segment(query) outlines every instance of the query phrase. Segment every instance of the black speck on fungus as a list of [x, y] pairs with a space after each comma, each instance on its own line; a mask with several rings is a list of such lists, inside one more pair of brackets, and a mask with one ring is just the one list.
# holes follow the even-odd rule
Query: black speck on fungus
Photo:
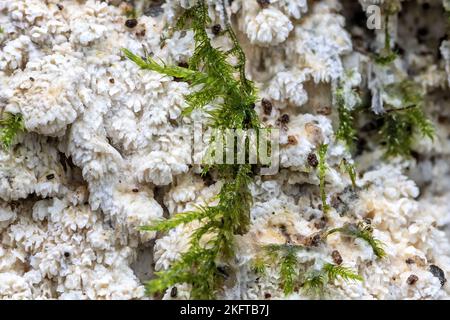
[[222, 30], [222, 28], [220, 24], [217, 24], [213, 26], [212, 29], [212, 33], [217, 36], [218, 35], [219, 35]]
[[138, 23], [137, 19], [133, 19], [135, 18], [131, 19], [127, 19], [125, 22], [125, 26], [131, 29], [132, 28], [136, 27]]
[[439, 267], [435, 265], [431, 265], [429, 266], [429, 270], [433, 275], [433, 276], [437, 277], [440, 281], [442, 287], [446, 282], [448, 280], [445, 278], [445, 274], [443, 270]]
[[176, 297], [178, 292], [176, 291], [178, 291], [176, 286], [174, 286], [171, 290], [170, 296], [173, 298]]
[[51, 180], [54, 179], [55, 175], [53, 174], [48, 174], [46, 177], [47, 180]]

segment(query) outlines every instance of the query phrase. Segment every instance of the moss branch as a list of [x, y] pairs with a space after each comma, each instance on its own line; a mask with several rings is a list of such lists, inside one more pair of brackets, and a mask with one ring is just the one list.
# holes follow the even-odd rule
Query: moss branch
[[17, 114], [5, 113], [2, 119], [0, 119], [0, 139], [1, 147], [6, 150], [10, 148], [16, 136], [21, 132], [25, 130], [24, 126], [24, 122], [23, 118], [21, 114]]
[[327, 202], [327, 197], [325, 188], [326, 180], [326, 172], [328, 168], [326, 161], [326, 157], [328, 150], [328, 145], [326, 144], [322, 144], [319, 148], [318, 154], [319, 162], [318, 167], [319, 185], [321, 198], [322, 202], [323, 211], [326, 215], [327, 214], [330, 208], [330, 207]]
[[383, 248], [384, 244], [373, 236], [373, 231], [372, 226], [361, 223], [357, 224], [349, 223], [341, 227], [332, 229], [326, 232], [324, 236], [325, 238], [334, 233], [340, 233], [353, 238], [359, 238], [367, 242], [371, 246], [373, 250], [375, 255], [379, 258], [383, 258], [387, 255]]
[[[202, 222], [202, 226], [195, 230], [191, 238], [189, 250], [167, 270], [157, 273], [157, 278], [149, 282], [147, 286], [148, 293], [160, 292], [178, 283], [188, 283], [192, 286], [191, 296], [195, 299], [213, 299], [221, 289], [223, 282], [223, 274], [217, 270], [222, 265], [231, 265], [234, 254], [234, 235], [247, 233], [250, 222], [250, 210], [252, 198], [249, 188], [252, 178], [251, 164], [232, 164], [230, 165], [209, 165], [205, 170], [217, 170], [223, 185], [218, 196], [218, 204], [214, 206], [207, 206], [193, 212], [181, 213], [166, 221], [161, 221], [150, 226], [142, 227], [141, 230], [166, 232], [181, 224], [189, 223], [196, 220]], [[177, 28], [191, 27], [194, 31], [195, 47], [193, 56], [189, 59], [189, 67], [168, 66], [163, 63], [159, 63], [149, 56], [142, 58], [125, 49], [124, 54], [142, 69], [156, 72], [181, 79], [189, 83], [193, 92], [185, 97], [188, 106], [184, 111], [185, 116], [196, 109], [202, 109], [207, 105], [213, 105], [213, 110], [208, 111], [211, 127], [215, 129], [259, 128], [260, 124], [253, 107], [257, 99], [255, 87], [245, 76], [245, 56], [229, 23], [226, 32], [234, 45], [229, 53], [212, 46], [207, 31], [210, 21], [207, 4], [200, 0], [196, 5], [182, 14], [177, 24]], [[231, 54], [237, 58], [237, 65], [233, 65], [227, 61]]]

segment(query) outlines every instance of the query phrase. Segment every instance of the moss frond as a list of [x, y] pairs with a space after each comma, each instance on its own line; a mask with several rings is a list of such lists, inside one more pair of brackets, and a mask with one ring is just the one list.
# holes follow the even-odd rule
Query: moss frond
[[280, 267], [281, 283], [285, 295], [293, 294], [294, 289], [295, 281], [298, 276], [297, 273], [297, 259], [295, 250], [288, 250], [282, 258]]
[[326, 274], [320, 270], [318, 271], [310, 272], [307, 276], [302, 285], [302, 289], [308, 294], [312, 295], [313, 296], [323, 296], [324, 291], [327, 283]]
[[327, 202], [327, 197], [325, 188], [326, 180], [325, 181], [326, 174], [326, 170], [328, 169], [326, 161], [326, 157], [328, 150], [328, 145], [326, 144], [322, 144], [319, 148], [318, 155], [319, 161], [318, 168], [318, 172], [320, 184], [319, 187], [320, 187], [320, 191], [323, 209], [323, 212], [326, 214], [330, 208], [330, 207]]
[[362, 277], [354, 272], [349, 268], [342, 266], [335, 265], [330, 263], [325, 263], [321, 270], [310, 272], [306, 277], [303, 283], [302, 288], [305, 292], [314, 296], [318, 296], [322, 297], [324, 294], [326, 286], [331, 283], [340, 278], [347, 282], [350, 281], [363, 281]]
[[386, 150], [385, 154], [387, 157], [400, 155], [401, 156], [410, 156], [412, 147], [414, 140], [414, 133], [417, 132], [423, 136], [432, 139], [434, 138], [434, 128], [432, 122], [428, 119], [423, 111], [423, 98], [417, 85], [411, 81], [404, 81], [390, 85], [385, 90], [391, 96], [399, 98], [403, 103], [403, 107], [399, 109], [389, 109], [383, 116], [383, 125], [380, 131], [382, 142], [385, 146]]
[[375, 56], [375, 61], [377, 64], [384, 65], [388, 65], [390, 64], [397, 59], [398, 55], [398, 54], [392, 51], [389, 51], [389, 52], [378, 55]]
[[0, 141], [2, 148], [6, 150], [10, 148], [13, 142], [15, 137], [21, 132], [25, 130], [23, 118], [21, 114], [16, 114], [6, 113], [0, 121]]
[[264, 258], [262, 257], [258, 257], [256, 258], [255, 258], [252, 264], [252, 270], [257, 274], [261, 275], [265, 275], [266, 273], [266, 262]]
[[391, 39], [389, 29], [389, 23], [390, 15], [393, 14], [393, 10], [386, 10], [389, 11], [385, 13], [385, 42], [384, 47], [381, 53], [376, 55], [375, 56], [375, 63], [386, 66], [390, 64], [394, 61], [395, 61], [398, 56], [398, 54], [391, 49]]
[[345, 281], [363, 281], [362, 277], [355, 273], [349, 268], [342, 266], [336, 265], [329, 263], [328, 263], [324, 265], [323, 270], [327, 275], [328, 281], [332, 282], [338, 279], [339, 278], [343, 279]]
[[[217, 197], [218, 205], [201, 207], [197, 211], [178, 214], [166, 221], [161, 221], [153, 225], [142, 227], [141, 230], [166, 232], [179, 225], [201, 220], [202, 225], [192, 233], [190, 247], [168, 270], [157, 272], [156, 277], [147, 284], [147, 293], [160, 292], [178, 283], [189, 283], [192, 288], [191, 295], [193, 299], [212, 299], [220, 291], [224, 274], [218, 271], [219, 265], [230, 265], [234, 254], [234, 235], [247, 233], [250, 222], [250, 209], [253, 202], [249, 186], [252, 180], [251, 164], [208, 165], [204, 172], [216, 169], [223, 184]], [[124, 55], [138, 65], [141, 69], [153, 71], [188, 82], [192, 92], [185, 97], [188, 107], [183, 111], [186, 115], [196, 109], [201, 109], [208, 105], [212, 105], [214, 109], [208, 111], [212, 129], [260, 128], [260, 123], [253, 107], [257, 99], [256, 90], [252, 82], [245, 77], [245, 56], [229, 23], [225, 32], [233, 44], [232, 50], [226, 52], [212, 46], [206, 29], [211, 22], [208, 13], [208, 6], [204, 0], [200, 0], [192, 8], [185, 11], [179, 19], [176, 28], [190, 27], [194, 30], [195, 48], [194, 53], [188, 62], [189, 67], [167, 66], [163, 62], [159, 63], [149, 56], [141, 57], [123, 48]], [[228, 62], [230, 56], [234, 56], [238, 62], [235, 66]]]
[[345, 142], [350, 149], [352, 149], [354, 144], [357, 139], [357, 133], [354, 122], [354, 114], [355, 110], [350, 110], [346, 104], [343, 90], [340, 88], [336, 90], [336, 101], [339, 118], [339, 126], [336, 133], [336, 138]]
[[138, 229], [141, 231], [153, 231], [166, 232], [182, 224], [186, 224], [196, 220], [201, 220], [206, 217], [210, 215], [208, 211], [210, 209], [207, 207], [199, 207], [197, 211], [185, 212], [177, 214], [168, 220], [162, 220], [157, 222], [152, 225], [142, 226]]
[[356, 183], [357, 175], [356, 169], [354, 163], [352, 163], [348, 161], [345, 159], [343, 159], [341, 163], [341, 169], [342, 171], [345, 170], [349, 176], [351, 180], [353, 189], [356, 189], [357, 187]]
[[269, 258], [275, 263], [279, 264], [280, 272], [280, 283], [284, 293], [286, 295], [292, 294], [299, 276], [298, 266], [297, 251], [306, 249], [303, 246], [290, 244], [272, 244], [264, 247], [267, 253]]
[[359, 238], [367, 242], [372, 248], [375, 254], [379, 258], [383, 258], [387, 255], [383, 248], [384, 244], [373, 236], [373, 230], [371, 226], [363, 223], [355, 224], [349, 223], [339, 228], [332, 229], [326, 232], [326, 237], [334, 233], [341, 233], [348, 236], [355, 238]]

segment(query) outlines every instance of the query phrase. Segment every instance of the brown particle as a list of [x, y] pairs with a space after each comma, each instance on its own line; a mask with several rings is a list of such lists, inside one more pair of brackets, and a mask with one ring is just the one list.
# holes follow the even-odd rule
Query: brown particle
[[47, 180], [51, 180], [56, 176], [53, 174], [49, 174], [46, 176]]
[[320, 234], [321, 233], [317, 233], [312, 235], [306, 239], [305, 244], [308, 247], [318, 247], [322, 240], [322, 238]]
[[291, 135], [289, 136], [288, 137], [288, 144], [291, 145], [297, 145], [298, 142], [296, 138], [294, 138], [296, 137]]
[[264, 295], [265, 299], [269, 299], [273, 296], [269, 293], [265, 293]]
[[323, 115], [329, 115], [333, 112], [332, 111], [331, 107], [327, 106], [322, 106], [317, 109], [317, 113]]
[[315, 228], [320, 229], [324, 229], [327, 225], [327, 219], [323, 217], [324, 218], [319, 219], [319, 220], [314, 222], [314, 224]]
[[127, 19], [125, 22], [125, 26], [129, 28], [133, 28], [137, 26], [138, 22], [136, 18], [135, 20], [134, 18], [132, 19]]
[[415, 260], [411, 258], [409, 258], [405, 260], [405, 263], [408, 264], [414, 264], [415, 262]]
[[339, 252], [340, 251], [334, 250], [331, 255], [335, 264], [340, 265], [341, 265], [343, 261], [342, 257]]
[[115, 80], [112, 78], [110, 78], [109, 81], [112, 85], [113, 84], [115, 83]]
[[289, 123], [290, 119], [290, 118], [288, 114], [284, 114], [279, 118], [281, 119], [279, 119], [282, 124], [286, 124]]
[[420, 279], [415, 275], [414, 274], [410, 275], [407, 279], [407, 284], [409, 285], [413, 285]]
[[177, 64], [179, 65], [177, 66], [184, 68], [189, 68], [189, 64], [186, 62], [181, 62]]
[[415, 263], [416, 264], [421, 267], [424, 267], [426, 264], [426, 260], [417, 255], [416, 254], [413, 258]]
[[261, 104], [263, 108], [264, 114], [269, 115], [271, 114], [273, 106], [272, 102], [270, 100], [263, 98], [261, 102]]
[[139, 192], [139, 189], [135, 188], [131, 190], [133, 191], [132, 192], [136, 193]]
[[213, 26], [212, 29], [212, 33], [217, 36], [218, 35], [219, 35], [222, 30], [222, 28], [220, 24], [217, 24]]
[[32, 77], [30, 77], [29, 80], [33, 82], [36, 80]]
[[60, 10], [63, 10], [64, 8], [65, 7], [61, 4], [57, 4], [57, 8]]
[[64, 257], [69, 258], [70, 257], [70, 253], [68, 252], [64, 252]]
[[317, 158], [317, 155], [314, 153], [310, 153], [307, 158], [308, 163], [311, 167], [315, 167], [314, 168], [318, 166], [319, 162]]
[[136, 36], [141, 37], [145, 36], [146, 34], [146, 29], [142, 29], [142, 30], [136, 32]]

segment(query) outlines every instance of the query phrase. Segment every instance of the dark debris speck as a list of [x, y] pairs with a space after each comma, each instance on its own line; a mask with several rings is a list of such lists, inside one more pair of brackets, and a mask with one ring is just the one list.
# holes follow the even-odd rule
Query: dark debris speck
[[407, 284], [409, 285], [413, 285], [420, 279], [415, 275], [414, 274], [410, 275], [407, 279]]
[[137, 26], [138, 22], [136, 18], [135, 20], [134, 18], [132, 19], [127, 19], [125, 22], [125, 26], [129, 28], [133, 28]]
[[339, 252], [340, 251], [334, 250], [331, 255], [335, 264], [340, 265], [341, 265], [343, 261], [342, 257]]
[[308, 163], [311, 167], [315, 167], [314, 168], [318, 166], [319, 162], [316, 154], [314, 153], [310, 153], [307, 158]]
[[445, 278], [445, 274], [443, 270], [439, 267], [435, 265], [431, 265], [429, 266], [429, 270], [435, 277], [439, 278], [442, 287], [446, 282], [448, 280]]
[[270, 5], [271, 1], [269, 0], [257, 0], [257, 2], [262, 8], [266, 8]]
[[263, 108], [264, 114], [269, 115], [271, 114], [273, 106], [272, 102], [270, 100], [263, 98], [261, 102], [261, 104]]
[[217, 36], [218, 35], [219, 35], [222, 30], [222, 28], [220, 24], [217, 24], [213, 26], [212, 29], [212, 33]]
[[279, 119], [282, 124], [286, 124], [289, 123], [290, 119], [290, 118], [288, 114], [284, 114], [279, 118], [281, 119]]
[[178, 292], [176, 291], [178, 291], [176, 286], [174, 286], [171, 290], [170, 296], [173, 298], [174, 298], [176, 297]]

